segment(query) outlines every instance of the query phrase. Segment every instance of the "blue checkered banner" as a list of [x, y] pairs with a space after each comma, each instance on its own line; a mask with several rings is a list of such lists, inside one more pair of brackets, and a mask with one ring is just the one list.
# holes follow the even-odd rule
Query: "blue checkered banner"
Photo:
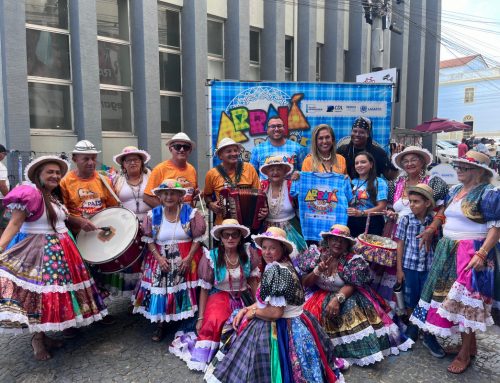
[[[211, 146], [212, 154], [220, 140], [225, 137], [230, 137], [244, 146], [243, 158], [248, 161], [253, 147], [267, 139], [266, 124], [270, 117], [280, 116], [286, 125], [289, 138], [309, 148], [312, 129], [323, 122], [333, 127], [338, 142], [345, 137], [349, 137], [352, 124], [357, 117], [362, 116], [371, 118], [373, 129], [373, 140], [387, 151], [389, 143], [392, 107], [392, 84], [340, 83], [272, 82], [251, 82], [221, 81], [213, 80], [209, 86], [209, 107], [211, 111], [210, 130], [212, 138]], [[214, 166], [218, 161], [214, 157]]]

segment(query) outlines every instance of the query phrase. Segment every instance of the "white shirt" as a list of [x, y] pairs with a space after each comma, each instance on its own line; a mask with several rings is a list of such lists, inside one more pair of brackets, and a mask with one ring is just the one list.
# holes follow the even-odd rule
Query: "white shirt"
[[[10, 188], [10, 184], [8, 178], [8, 171], [5, 165], [1, 162], [0, 163], [0, 181], [2, 180], [6, 182], [6, 185], [9, 190]], [[0, 199], [3, 199], [3, 195], [0, 191]]]

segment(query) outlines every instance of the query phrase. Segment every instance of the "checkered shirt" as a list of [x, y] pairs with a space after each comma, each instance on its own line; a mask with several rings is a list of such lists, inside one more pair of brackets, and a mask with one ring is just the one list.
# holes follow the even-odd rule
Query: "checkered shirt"
[[427, 226], [431, 224], [433, 219], [432, 215], [427, 215], [423, 224], [412, 212], [410, 214], [401, 218], [395, 236], [397, 238], [404, 241], [403, 266], [404, 268], [416, 271], [426, 271], [430, 270], [434, 254], [434, 246], [431, 247], [430, 251], [426, 250], [425, 246], [419, 249], [420, 241], [416, 236], [423, 232]]
[[268, 157], [275, 156], [283, 156], [284, 160], [293, 165], [295, 170], [300, 170], [302, 166], [302, 163], [307, 154], [307, 148], [299, 144], [292, 140], [287, 139], [284, 145], [276, 147], [272, 145], [269, 140], [265, 141], [253, 148], [251, 155], [250, 162], [258, 172], [261, 179], [265, 179], [266, 177], [260, 173], [260, 168], [265, 162]]

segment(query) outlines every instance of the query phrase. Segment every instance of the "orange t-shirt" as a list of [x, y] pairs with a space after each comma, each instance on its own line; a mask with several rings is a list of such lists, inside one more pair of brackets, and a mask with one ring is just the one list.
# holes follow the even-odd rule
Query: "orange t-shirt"
[[[346, 164], [346, 160], [345, 159], [342, 155], [338, 154], [336, 154], [336, 163], [333, 167], [333, 172], [343, 174], [347, 174]], [[308, 172], [312, 172], [313, 170], [313, 159], [311, 154], [308, 154], [306, 158], [305, 158], [303, 162], [301, 171]], [[325, 173], [328, 171], [322, 167], [320, 167], [317, 172], [321, 173]]]
[[[101, 179], [95, 171], [93, 178], [84, 179], [77, 176], [75, 170], [71, 171], [61, 180], [60, 185], [65, 206], [67, 207], [70, 214], [76, 216], [81, 216], [85, 214], [88, 217], [106, 208], [119, 205], [118, 203], [108, 190]], [[111, 183], [106, 177], [106, 180], [111, 188]]]
[[157, 187], [166, 179], [176, 179], [187, 191], [185, 198], [185, 202], [191, 202], [194, 189], [198, 188], [197, 177], [197, 173], [195, 168], [191, 164], [187, 163], [185, 168], [176, 167], [171, 160], [166, 160], [155, 167], [152, 171], [145, 189], [144, 193], [153, 196], [152, 189]]
[[[215, 193], [216, 200], [218, 200], [220, 190], [224, 188], [226, 182], [222, 176], [216, 168], [212, 168], [206, 173], [204, 195], [209, 196]], [[243, 162], [243, 167], [241, 177], [238, 185], [244, 187], [249, 187], [257, 189], [260, 187], [260, 182], [259, 177], [254, 167], [250, 164], [246, 162]], [[219, 224], [223, 221], [223, 216], [217, 215], [215, 223]], [[227, 174], [234, 183], [235, 172], [231, 172]]]

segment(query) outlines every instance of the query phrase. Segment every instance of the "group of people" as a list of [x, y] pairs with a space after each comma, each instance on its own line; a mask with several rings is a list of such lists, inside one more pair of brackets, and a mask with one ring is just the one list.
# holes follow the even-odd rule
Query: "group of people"
[[[183, 359], [190, 369], [204, 372], [207, 382], [280, 381], [334, 382], [344, 380], [341, 371], [351, 364], [366, 366], [410, 348], [423, 330], [425, 347], [437, 358], [447, 354], [435, 336], [462, 336], [456, 357], [447, 369], [454, 374], [464, 372], [477, 352], [475, 333], [500, 320], [499, 262], [500, 212], [500, 191], [490, 183], [496, 173], [488, 167], [489, 157], [472, 150], [453, 162], [460, 183], [450, 190], [442, 179], [425, 174], [432, 158], [428, 150], [409, 146], [389, 159], [384, 150], [371, 140], [371, 121], [361, 117], [354, 121], [350, 142], [337, 148], [334, 130], [325, 123], [314, 128], [311, 138], [311, 152], [286, 137], [285, 123], [278, 117], [271, 117], [267, 126], [267, 140], [254, 148], [249, 164], [241, 160], [241, 145], [229, 138], [220, 139], [214, 154], [221, 163], [206, 173], [204, 191], [199, 191], [196, 170], [187, 160], [196, 143], [183, 133], [176, 134], [166, 143], [172, 157], [149, 170], [150, 154], [135, 147], [126, 147], [113, 158], [121, 172], [111, 180], [96, 171], [98, 149], [88, 140], [79, 141], [72, 152], [73, 171], [61, 157], [47, 156], [37, 158], [25, 168], [26, 183], [5, 194], [3, 205], [12, 215], [0, 240], [0, 332], [31, 332], [35, 359], [46, 360], [62, 343], [45, 335], [46, 331], [63, 331], [65, 337], [76, 336], [74, 329], [98, 321], [113, 325], [104, 301], [107, 295], [130, 295], [133, 311], [158, 324], [151, 340], [158, 342], [165, 338], [168, 322], [180, 322], [168, 351]], [[145, 244], [137, 261], [119, 272], [103, 274], [96, 265], [84, 263], [73, 237], [80, 232], [102, 232], [91, 219], [97, 213], [119, 205], [135, 213], [140, 223], [140, 240]], [[317, 232], [319, 241], [304, 240], [295, 186], [306, 180], [309, 173], [334, 174], [350, 182], [344, 196], [349, 202], [346, 222], [331, 222], [331, 228]], [[261, 189], [268, 202], [255, 212], [261, 224], [257, 230], [225, 216], [220, 193], [227, 187]], [[367, 261], [355, 237], [363, 233], [393, 238], [398, 244], [392, 267]], [[395, 313], [393, 286], [403, 283], [406, 311], [400, 319]], [[207, 220], [197, 206], [204, 202], [215, 218], [210, 233], [213, 245], [207, 246]], [[386, 171], [397, 168], [403, 175], [389, 181]]]

